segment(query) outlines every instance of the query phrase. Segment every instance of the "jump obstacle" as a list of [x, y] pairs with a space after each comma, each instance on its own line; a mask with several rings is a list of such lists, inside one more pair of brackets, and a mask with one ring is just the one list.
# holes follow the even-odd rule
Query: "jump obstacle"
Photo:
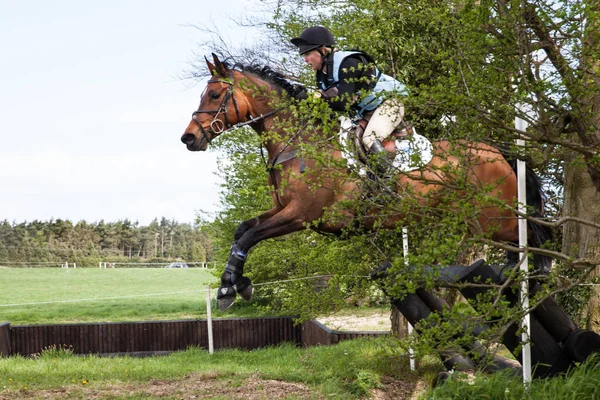
[[[600, 336], [592, 331], [578, 328], [566, 313], [550, 296], [530, 313], [531, 333], [531, 360], [534, 378], [550, 377], [567, 372], [571, 368], [584, 361], [591, 355], [600, 352]], [[502, 268], [486, 264], [482, 259], [469, 266], [455, 266], [440, 268], [439, 287], [461, 284], [476, 284], [463, 286], [459, 290], [466, 299], [471, 300], [477, 312], [477, 298], [492, 289], [481, 284], [487, 283], [499, 286], [506, 282], [506, 274], [511, 268]], [[474, 370], [480, 368], [487, 372], [493, 372], [508, 368], [520, 370], [522, 366], [512, 360], [499, 356], [486, 357], [484, 346], [475, 339], [471, 344], [445, 351], [442, 355], [442, 363], [450, 370]], [[421, 288], [403, 298], [391, 298], [392, 303], [404, 316], [411, 325], [417, 327], [433, 313], [441, 313], [450, 307], [445, 300], [429, 291]], [[522, 343], [518, 323], [512, 323], [503, 335], [501, 341], [519, 361], [523, 364]], [[519, 293], [507, 287], [502, 294], [512, 307], [519, 303]], [[388, 278], [391, 264], [386, 262], [374, 272], [373, 277], [377, 279]], [[490, 327], [484, 325], [468, 328], [473, 336], [477, 337]], [[541, 289], [539, 283], [529, 280], [529, 292], [536, 295]], [[493, 326], [499, 321], [490, 321], [489, 326]]]

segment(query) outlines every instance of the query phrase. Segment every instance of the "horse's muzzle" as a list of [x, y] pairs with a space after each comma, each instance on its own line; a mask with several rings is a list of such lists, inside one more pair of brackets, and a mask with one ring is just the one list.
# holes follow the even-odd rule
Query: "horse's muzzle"
[[186, 146], [189, 151], [202, 151], [206, 150], [207, 144], [205, 140], [203, 139], [197, 139], [195, 135], [191, 133], [184, 133], [181, 138], [181, 140]]

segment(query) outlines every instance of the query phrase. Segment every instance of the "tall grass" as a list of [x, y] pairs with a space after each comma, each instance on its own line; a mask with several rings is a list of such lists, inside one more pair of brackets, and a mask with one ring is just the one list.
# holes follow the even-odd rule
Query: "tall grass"
[[498, 373], [491, 375], [480, 375], [473, 381], [469, 382], [461, 378], [461, 373], [454, 373], [443, 385], [428, 393], [421, 398], [432, 400], [461, 399], [467, 400], [472, 399], [492, 399], [515, 400], [531, 399], [540, 400], [589, 400], [600, 399], [600, 357], [591, 357], [586, 363], [572, 370], [567, 375], [559, 376], [550, 379], [534, 380], [530, 383], [528, 390], [524, 385], [521, 376], [508, 373]]
[[[207, 284], [215, 284], [218, 280], [207, 269], [164, 269], [160, 268], [126, 269], [98, 269], [84, 268], [74, 269], [40, 268], [33, 269], [25, 268], [14, 269], [2, 268], [0, 275], [0, 321], [7, 321], [13, 324], [34, 324], [152, 320], [202, 318], [206, 317], [205, 290]], [[240, 314], [254, 314], [252, 308], [242, 307]], [[217, 317], [227, 315], [216, 312]]]

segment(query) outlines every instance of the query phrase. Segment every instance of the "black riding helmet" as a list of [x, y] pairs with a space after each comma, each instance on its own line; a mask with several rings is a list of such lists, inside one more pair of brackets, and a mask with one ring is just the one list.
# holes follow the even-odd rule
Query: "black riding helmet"
[[334, 39], [329, 30], [322, 26], [314, 26], [304, 30], [299, 37], [291, 39], [291, 43], [299, 48], [299, 54], [302, 55], [312, 50], [325, 46], [333, 46], [335, 43]]

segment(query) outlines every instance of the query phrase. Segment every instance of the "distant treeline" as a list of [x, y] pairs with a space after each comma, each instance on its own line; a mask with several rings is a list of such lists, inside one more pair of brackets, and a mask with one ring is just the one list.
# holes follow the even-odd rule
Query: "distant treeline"
[[98, 262], [164, 262], [174, 260], [180, 260], [188, 262], [203, 262], [212, 260], [212, 247], [210, 238], [197, 227], [190, 224], [180, 223], [162, 218], [159, 222], [157, 218], [147, 226], [142, 226], [137, 222], [126, 220], [115, 222], [101, 222], [89, 223], [81, 220], [75, 224], [68, 220], [33, 221], [16, 224], [5, 220], [0, 223], [0, 265], [15, 263], [75, 262], [79, 266], [98, 266]]

